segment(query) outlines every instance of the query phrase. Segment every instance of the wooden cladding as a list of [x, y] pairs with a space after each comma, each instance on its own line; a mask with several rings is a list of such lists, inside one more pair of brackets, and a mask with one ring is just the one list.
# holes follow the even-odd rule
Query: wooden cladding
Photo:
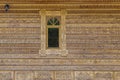
[[5, 10], [1, 10], [0, 13], [6, 13], [6, 14], [9, 13], [38, 13], [40, 11], [36, 10], [10, 10], [7, 12]]
[[[45, 8], [46, 9], [57, 9], [57, 8], [59, 9], [63, 8], [70, 9], [80, 9], [78, 8], [84, 9], [88, 8], [89, 9], [90, 8], [94, 9], [99, 8], [103, 8], [101, 9], [107, 8], [112, 9], [110, 8], [120, 9], [120, 5], [118, 4], [71, 4], [73, 5], [69, 4], [65, 4], [67, 5], [61, 4], [57, 4], [59, 5], [53, 4], [49, 4], [45, 5], [41, 4], [10, 4], [11, 8], [10, 6], [10, 10], [18, 10], [16, 9], [21, 10], [19, 9], [24, 10], [24, 9], [33, 10], [37, 10]], [[0, 4], [0, 7], [3, 11], [4, 9], [4, 4]]]
[[13, 13], [8, 13], [4, 14], [0, 14], [0, 54], [6, 54], [4, 53], [11, 54], [37, 54], [40, 48], [40, 26], [41, 28], [40, 24], [41, 20], [39, 15], [37, 14], [39, 13], [24, 13], [26, 14], [22, 13], [23, 14], [17, 13], [19, 14]]
[[44, 0], [46, 1], [42, 0], [9, 0], [11, 1], [7, 0], [1, 0], [0, 3], [30, 3], [35, 4], [33, 3], [40, 4], [54, 4], [58, 3], [56, 4], [63, 3], [92, 3], [90, 2], [95, 3], [108, 3], [109, 2], [110, 3], [119, 2], [119, 0]]
[[[67, 49], [69, 50], [69, 54], [73, 54], [78, 53], [76, 54], [85, 53], [115, 53], [119, 53], [120, 48], [119, 43], [120, 45], [120, 34], [119, 19], [120, 15], [119, 14], [115, 14], [115, 11], [109, 10], [104, 12], [104, 10], [98, 10], [94, 11], [95, 10], [88, 11], [90, 10], [85, 10], [86, 12], [85, 13], [80, 10], [69, 10], [67, 15], [66, 18], [66, 35]], [[102, 12], [103, 11], [103, 13], [99, 13]], [[91, 11], [91, 15], [90, 13]], [[93, 14], [94, 12], [94, 16]]]
[[120, 10], [68, 10], [68, 14], [85, 14], [83, 13], [88, 14], [88, 13], [91, 14], [119, 14], [120, 12]]
[[[105, 10], [103, 11], [108, 10], [112, 10], [110, 9], [118, 11], [120, 10], [120, 6], [118, 2], [118, 4], [96, 4], [90, 3], [92, 4], [71, 4], [73, 5], [69, 4], [56, 4], [58, 5], [54, 4], [46, 4], [48, 5], [42, 4], [10, 4], [10, 8], [8, 12], [7, 13], [36, 13], [40, 13], [38, 12], [42, 9], [45, 9], [49, 11], [60, 11], [62, 9], [73, 10], [77, 10], [75, 9], [80, 10], [92, 10], [90, 9], [95, 10]], [[5, 12], [4, 8], [4, 4], [0, 4], [0, 10], [1, 8], [0, 13], [5, 13], [7, 12]]]
[[[46, 39], [42, 40], [47, 33], [45, 27], [46, 28], [44, 20], [45, 19], [46, 15], [45, 16], [44, 11], [45, 9], [48, 15], [50, 11], [51, 12], [51, 16], [54, 11], [59, 11], [64, 8], [67, 10], [61, 14], [66, 13], [65, 15], [61, 15], [62, 18], [63, 16], [63, 21], [60, 26], [67, 29], [63, 29], [60, 31], [66, 31], [64, 36], [65, 36], [66, 40], [63, 44], [65, 47], [67, 42], [67, 48], [71, 54], [78, 53], [102, 53], [102, 52], [106, 53], [110, 52], [111, 53], [118, 53], [120, 48], [119, 44], [120, 44], [119, 38], [120, 39], [119, 33], [120, 35], [120, 29], [119, 25], [120, 21], [120, 14], [119, 16], [120, 10], [120, 5], [118, 4], [111, 4], [113, 5], [107, 4], [75, 4], [71, 5], [67, 4], [58, 4], [60, 5], [50, 4], [46, 5], [42, 4], [30, 4], [23, 4], [23, 6], [20, 4], [11, 4], [11, 10], [6, 13], [5, 13], [1, 11], [0, 16], [0, 45], [1, 45], [0, 49], [0, 53], [34, 53], [38, 54], [41, 49], [40, 45], [44, 46], [40, 43], [46, 41]], [[43, 12], [41, 16], [41, 10], [43, 7]], [[23, 47], [23, 44], [25, 44], [26, 47]], [[4, 4], [0, 4], [0, 8], [2, 5]], [[4, 51], [7, 49], [9, 51]], [[42, 31], [41, 29], [43, 29], [43, 33]], [[45, 17], [44, 18], [40, 18], [43, 17]], [[45, 28], [43, 28], [44, 25]], [[57, 14], [56, 12], [55, 15]]]

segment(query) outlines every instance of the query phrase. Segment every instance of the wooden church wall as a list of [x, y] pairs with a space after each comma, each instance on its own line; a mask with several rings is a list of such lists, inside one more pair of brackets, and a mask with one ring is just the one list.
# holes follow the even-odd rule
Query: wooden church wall
[[89, 53], [87, 54], [96, 53], [109, 53], [109, 54], [111, 53], [116, 54], [114, 53], [119, 53], [120, 47], [119, 43], [120, 43], [119, 39], [120, 39], [119, 33], [120, 35], [119, 18], [119, 13], [118, 11], [115, 15], [116, 9], [115, 11], [105, 10], [101, 10], [97, 9], [99, 10], [68, 10], [68, 13], [66, 17], [66, 27], [67, 29], [66, 33], [67, 37], [67, 47], [70, 53], [75, 54], [75, 53], [80, 54], [84, 54]]
[[[120, 80], [120, 54], [119, 56], [120, 50], [119, 52], [120, 47], [119, 42], [120, 44], [120, 27], [119, 22], [120, 14], [119, 8], [120, 8], [119, 4], [111, 4], [113, 5], [105, 4], [107, 5], [103, 4], [98, 5], [94, 4], [80, 4], [82, 5], [76, 4], [71, 5], [67, 4], [61, 4], [57, 5], [51, 4], [53, 5], [47, 4], [49, 5], [43, 4], [40, 5], [36, 4], [24, 4], [21, 8], [21, 4], [11, 4], [11, 8], [9, 12], [0, 11], [0, 80]], [[38, 53], [41, 48], [41, 42], [42, 44], [41, 37], [41, 25], [42, 17], [39, 12], [41, 12], [41, 9], [45, 9], [51, 11], [65, 9], [67, 13], [65, 18], [66, 38], [66, 42], [68, 53], [68, 54], [64, 56], [52, 54], [50, 54], [42, 56]], [[111, 2], [114, 1], [118, 2], [118, 0], [110, 0]], [[105, 3], [109, 0], [103, 0]], [[95, 4], [96, 0], [92, 0]], [[76, 2], [80, 0], [75, 0]], [[30, 0], [31, 2], [34, 0]], [[85, 0], [86, 2], [89, 0]]]
[[17, 13], [13, 14], [15, 13], [12, 14], [6, 13], [5, 14], [1, 14], [0, 17], [0, 54], [37, 54], [40, 48], [40, 18], [39, 14], [35, 13], [24, 14], [20, 13], [16, 14]]

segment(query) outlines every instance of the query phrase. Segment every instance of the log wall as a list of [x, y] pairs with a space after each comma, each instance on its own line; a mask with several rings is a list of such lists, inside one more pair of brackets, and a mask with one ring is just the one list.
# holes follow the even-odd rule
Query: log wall
[[109, 13], [105, 10], [68, 10], [68, 15], [66, 17], [66, 26], [67, 30], [66, 32], [67, 38], [67, 47], [70, 52], [70, 53], [74, 54], [76, 53], [80, 54], [80, 53], [84, 54], [89, 53], [107, 53], [119, 53], [120, 47], [120, 38], [119, 33], [120, 35], [119, 18], [119, 14], [113, 14], [114, 12], [113, 10], [113, 13]]
[[40, 49], [40, 21], [41, 23], [40, 17], [38, 13], [21, 14], [20, 13], [18, 14], [11, 14], [7, 13], [3, 15], [1, 13], [0, 18], [0, 54], [37, 54], [39, 49]]
[[[45, 0], [46, 1], [40, 0], [18, 0], [20, 1], [14, 0], [9, 1], [7, 0], [0, 0], [0, 6], [1, 10], [0, 11], [0, 80], [120, 80], [120, 23], [120, 9], [119, 0], [91, 0], [91, 2], [88, 0], [61, 0], [63, 1], [57, 0], [58, 1], [52, 0], [51, 1]], [[51, 54], [43, 55], [40, 54], [42, 41], [41, 36], [44, 38], [45, 35], [42, 34], [41, 29], [43, 29], [41, 25], [44, 21], [40, 18], [45, 18], [40, 14], [43, 9], [43, 16], [45, 11], [60, 11], [62, 10], [66, 12], [64, 25], [62, 25], [66, 27], [62, 30], [65, 30], [66, 42], [66, 49], [69, 53], [66, 55], [52, 54], [55, 50], [50, 50]], [[7, 12], [5, 12], [3, 7], [6, 2], [10, 3], [10, 10]]]

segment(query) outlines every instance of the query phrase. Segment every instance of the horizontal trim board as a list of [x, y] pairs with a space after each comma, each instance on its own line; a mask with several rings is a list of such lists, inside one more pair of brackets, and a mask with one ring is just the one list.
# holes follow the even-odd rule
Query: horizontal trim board
[[0, 70], [4, 71], [5, 70], [9, 71], [14, 70], [23, 71], [24, 70], [29, 71], [27, 70], [31, 71], [36, 70], [38, 71], [39, 70], [43, 71], [48, 70], [54, 70], [52, 71], [57, 70], [57, 71], [60, 70], [64, 70], [62, 71], [69, 70], [73, 70], [84, 71], [82, 70], [87, 71], [92, 71], [90, 70], [94, 71], [98, 70], [103, 71], [112, 71], [110, 70], [115, 71], [119, 71], [120, 70], [120, 66], [0, 66]]
[[110, 59], [112, 60], [108, 59], [101, 59], [103, 60], [99, 59], [0, 59], [0, 66], [54, 66], [52, 65], [57, 66], [67, 66], [65, 65], [70, 66], [108, 66], [109, 64], [109, 66], [113, 65], [116, 66], [120, 66], [120, 60]]
[[19, 0], [10, 0], [12, 1], [6, 0], [7, 1], [1, 0], [0, 3], [26, 3], [39, 4], [48, 4], [52, 3], [50, 4], [55, 3], [53, 4], [58, 3], [58, 4], [63, 3], [65, 4], [70, 3], [117, 3], [120, 1], [118, 0], [101, 0], [103, 1], [99, 0], [44, 0], [46, 1], [40, 0], [24, 0], [26, 1], [22, 0], [18, 1]]
[[3, 59], [40, 59], [38, 58], [44, 59], [48, 58], [48, 59], [52, 58], [50, 59], [60, 59], [58, 58], [63, 59], [63, 58], [68, 59], [118, 59], [119, 61], [120, 55], [119, 53], [113, 53], [115, 54], [111, 53], [113, 54], [109, 53], [105, 53], [97, 54], [93, 53], [89, 54], [82, 54], [84, 53], [80, 54], [70, 54], [65, 57], [63, 57], [60, 55], [50, 55], [42, 56], [39, 54], [9, 54], [5, 53], [7, 54], [0, 54], [0, 58]]
[[0, 46], [0, 48], [9, 47], [18, 47], [16, 48], [20, 47], [24, 48], [25, 47], [40, 47], [40, 44], [36, 44], [32, 43], [34, 44], [30, 43], [25, 43], [27, 44], [23, 43], [1, 43]]
[[0, 13], [35, 13], [39, 13], [39, 10], [10, 10], [7, 12], [5, 10], [1, 10]]
[[[29, 11], [34, 11], [34, 12], [39, 10], [42, 9], [54, 10], [54, 9], [58, 10], [63, 9], [69, 9], [67, 10], [72, 9], [79, 9], [77, 10], [81, 9], [79, 10], [84, 9], [104, 9], [102, 10], [107, 9], [111, 9], [109, 10], [113, 9], [117, 9], [115, 10], [120, 9], [120, 7], [119, 3], [115, 4], [71, 4], [73, 5], [69, 4], [61, 4], [57, 3], [59, 4], [46, 4], [48, 5], [44, 4], [10, 4], [10, 9], [8, 9], [12, 11], [12, 9], [15, 13], [16, 9], [18, 11], [23, 11], [21, 10], [26, 11], [24, 10]], [[2, 9], [2, 13], [4, 11], [4, 7], [2, 7], [6, 4], [0, 4], [0, 8]]]

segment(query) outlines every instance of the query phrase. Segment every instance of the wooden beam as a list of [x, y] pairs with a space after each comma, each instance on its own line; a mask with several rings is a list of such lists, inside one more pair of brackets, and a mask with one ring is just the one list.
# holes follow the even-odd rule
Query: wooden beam
[[[73, 5], [69, 4], [56, 4], [58, 5], [54, 4], [46, 4], [48, 5], [44, 4], [9, 4], [10, 6], [10, 10], [33, 10], [48, 9], [49, 10], [54, 9], [52, 10], [57, 9], [59, 10], [64, 9], [91, 9], [89, 10], [94, 9], [120, 9], [120, 5], [118, 4], [71, 4]], [[0, 9], [4, 10], [4, 8], [5, 4], [0, 4]]]
[[25, 3], [38, 4], [45, 4], [43, 3], [48, 4], [53, 4], [51, 3], [55, 4], [59, 4], [64, 3], [64, 4], [73, 3], [71, 4], [78, 3], [76, 4], [83, 3], [96, 3], [94, 4], [99, 3], [108, 3], [106, 4], [111, 3], [118, 3], [119, 2], [120, 4], [120, 1], [118, 0], [1, 0], [0, 3], [19, 3], [17, 4], [21, 3]]

